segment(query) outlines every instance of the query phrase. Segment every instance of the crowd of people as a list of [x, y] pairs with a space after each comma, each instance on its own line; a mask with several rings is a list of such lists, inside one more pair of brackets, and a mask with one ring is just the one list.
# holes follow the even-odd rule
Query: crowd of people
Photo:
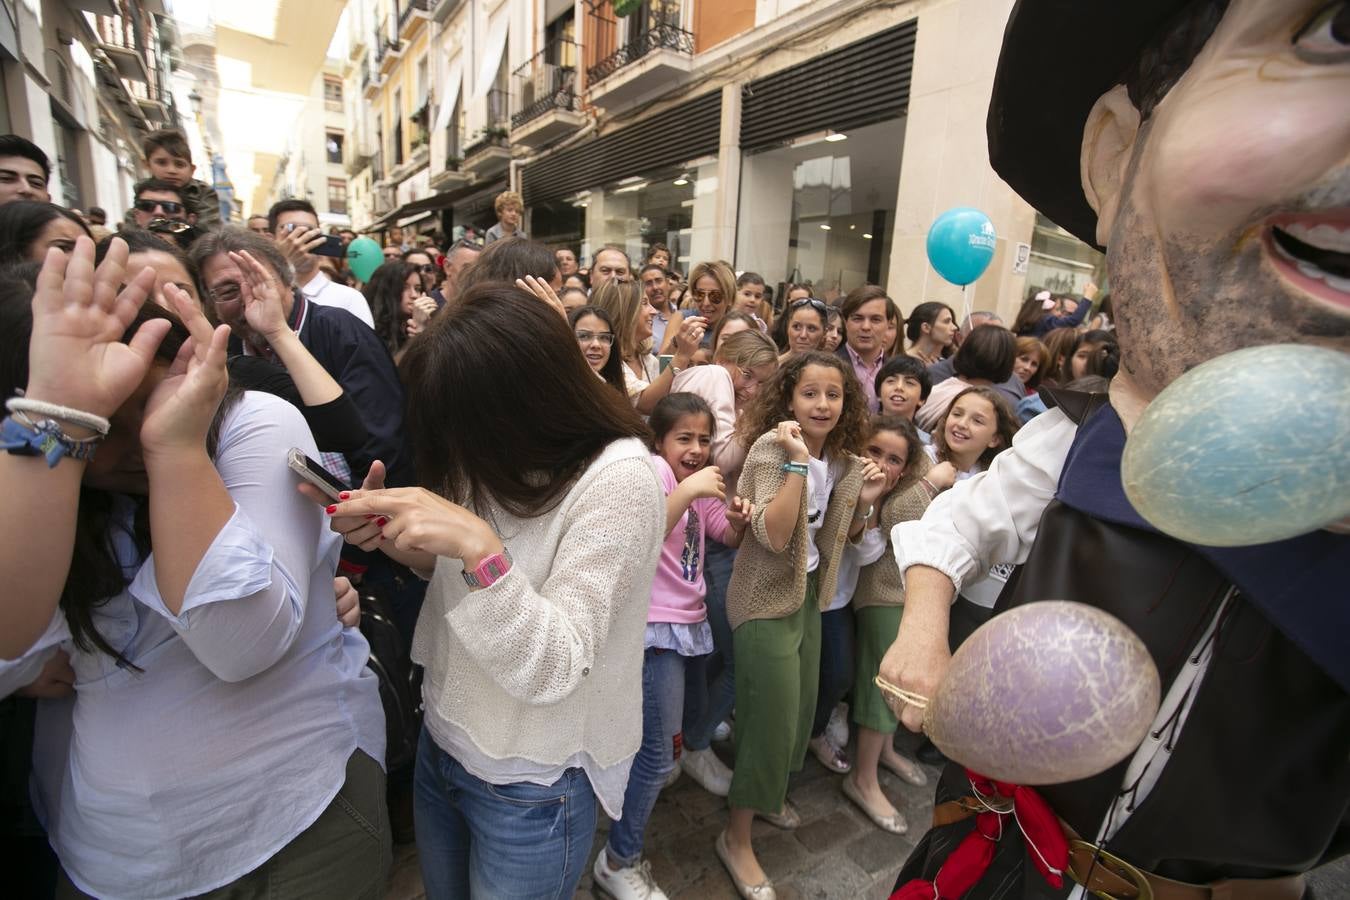
[[[751, 839], [754, 817], [789, 830], [801, 821], [786, 797], [789, 777], [812, 752], [879, 829], [902, 834], [909, 824], [878, 781], [879, 766], [920, 785], [925, 771], [893, 746], [897, 720], [871, 680], [897, 627], [903, 592], [888, 535], [952, 485], [986, 468], [1036, 408], [1037, 387], [1111, 377], [1112, 332], [1083, 329], [1091, 298], [1032, 298], [1015, 335], [987, 312], [961, 323], [948, 305], [923, 302], [906, 318], [882, 288], [865, 284], [831, 304], [792, 284], [776, 305], [766, 278], [711, 259], [680, 273], [667, 246], [654, 243], [640, 263], [608, 244], [582, 266], [571, 248], [551, 249], [524, 237], [519, 195], [498, 197], [499, 230], [445, 248], [390, 240], [371, 277], [356, 283], [305, 200], [282, 200], [243, 227], [206, 222], [178, 136], [155, 134], [145, 145], [150, 171], [116, 233], [33, 194], [49, 174], [42, 152], [13, 136], [0, 138], [0, 169], [33, 170], [0, 208], [7, 441], [33, 427], [59, 446], [41, 462], [3, 455], [5, 481], [43, 500], [23, 528], [46, 535], [42, 548], [12, 543], [41, 574], [5, 612], [4, 693], [32, 700], [31, 729], [7, 729], [6, 739], [31, 752], [34, 811], [57, 855], [48, 873], [57, 896], [206, 896], [318, 869], [336, 894], [379, 896], [394, 840], [416, 840], [429, 897], [567, 895], [584, 873], [598, 810], [615, 820], [593, 880], [616, 899], [664, 897], [642, 855], [645, 830], [659, 792], [682, 772], [731, 806], [716, 852], [747, 897], [773, 896]], [[396, 658], [369, 668], [361, 623], [374, 610], [397, 626]], [[333, 497], [296, 482], [285, 458], [296, 447], [347, 487]], [[416, 677], [424, 709], [411, 737], [389, 698]], [[997, 593], [970, 591], [964, 619], [981, 621]], [[734, 738], [731, 768], [712, 746]]]
[[[548, 247], [525, 236], [522, 198], [504, 192], [484, 241], [418, 242], [387, 234], [383, 263], [359, 284], [309, 203], [285, 199], [242, 227], [217, 221], [179, 134], [154, 133], [144, 147], [149, 173], [116, 231], [48, 201], [48, 158], [21, 137], [0, 136], [0, 394], [6, 398], [0, 485], [8, 496], [0, 570], [12, 587], [0, 610], [0, 696], [5, 696], [5, 836], [24, 851], [10, 877], [26, 897], [383, 896], [393, 843], [415, 840], [429, 898], [571, 896], [584, 874], [616, 900], [665, 897], [643, 855], [657, 797], [678, 776], [727, 801], [726, 824], [711, 843], [741, 897], [773, 900], [754, 819], [788, 831], [802, 824], [787, 789], [809, 754], [840, 778], [839, 791], [880, 831], [904, 834], [911, 824], [878, 775], [883, 768], [919, 786], [942, 752], [926, 743], [913, 760], [894, 741], [900, 723], [916, 731], [950, 654], [1001, 606], [1065, 595], [1110, 609], [1141, 635], [1167, 675], [1165, 707], [1139, 754], [1098, 779], [1043, 787], [1079, 855], [1047, 862], [1035, 823], [1004, 820], [1029, 789], [947, 766], [931, 830], [907, 863], [898, 897], [959, 896], [937, 885], [952, 871], [981, 897], [1038, 896], [1066, 872], [1113, 896], [1303, 896], [1302, 871], [1344, 842], [1344, 687], [1264, 617], [1293, 616], [1279, 604], [1252, 605], [1272, 575], [1164, 536], [1132, 514], [1117, 481], [1126, 425], [1184, 367], [1233, 349], [1241, 329], [1198, 329], [1184, 348], [1129, 319], [1124, 361], [1110, 295], [1032, 292], [1012, 322], [863, 284], [835, 297], [710, 260], [681, 260], [659, 243], [634, 260], [623, 247]], [[1092, 205], [1054, 210], [1080, 234], [1118, 241], [1171, 224], [1121, 200], [1141, 175], [1120, 148], [1172, 134], [1125, 128], [1192, 81], [1139, 76], [1129, 91], [1102, 73], [1106, 123], [1068, 136]], [[1230, 43], [1179, 65], [1231, 84], [1237, 75], [1210, 59], [1273, 28], [1253, 4], [1204, 4], [1150, 61], [1171, 65], [1218, 28]], [[1344, 538], [1320, 531], [1276, 550], [1319, 574], [1344, 573]], [[1080, 187], [1080, 172], [1025, 175], [996, 153], [997, 170], [1050, 209]], [[1160, 252], [1119, 253], [1115, 285], [1135, 288], [1121, 315], [1162, 294], [1144, 269]], [[1182, 315], [1197, 315], [1213, 285], [1162, 278]], [[1007, 40], [1035, 46], [1051, 23], [1015, 13]], [[1244, 199], [1209, 184], [1203, 223]], [[1274, 746], [1271, 776], [1247, 760], [1260, 734]], [[1260, 244], [1245, 239], [1197, 243], [1194, 256]], [[1344, 42], [1344, 3], [1317, 27]], [[1344, 342], [1344, 320], [1323, 312], [1318, 333]], [[589, 859], [600, 814], [614, 821], [598, 857]], [[1040, 101], [1008, 85], [993, 104]], [[1140, 869], [1104, 849], [1135, 845]], [[1205, 801], [1186, 802], [1175, 764]], [[1162, 206], [1184, 189], [1143, 191]]]

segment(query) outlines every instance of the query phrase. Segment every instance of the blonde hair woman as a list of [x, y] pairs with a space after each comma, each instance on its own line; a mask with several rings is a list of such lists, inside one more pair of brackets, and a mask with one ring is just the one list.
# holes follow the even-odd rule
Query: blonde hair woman
[[685, 319], [680, 325], [673, 342], [673, 359], [663, 372], [651, 350], [652, 338], [652, 323], [657, 313], [635, 282], [610, 279], [595, 288], [590, 302], [610, 315], [616, 335], [616, 348], [623, 363], [624, 380], [630, 400], [640, 414], [649, 414], [658, 402], [669, 393], [675, 376], [692, 365], [694, 353], [698, 350], [704, 334], [704, 320], [696, 316]]

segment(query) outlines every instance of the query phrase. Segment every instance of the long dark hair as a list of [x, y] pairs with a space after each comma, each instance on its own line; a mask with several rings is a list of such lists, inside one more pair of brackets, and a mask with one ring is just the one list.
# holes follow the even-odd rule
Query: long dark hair
[[555, 254], [546, 245], [529, 239], [517, 238], [508, 240], [497, 240], [487, 246], [475, 261], [460, 274], [457, 283], [457, 289], [460, 294], [467, 292], [469, 288], [481, 283], [502, 282], [513, 284], [515, 279], [531, 275], [545, 282], [551, 282], [558, 272]]
[[606, 383], [615, 388], [627, 400], [627, 391], [623, 371], [623, 363], [619, 350], [618, 336], [615, 330], [612, 318], [608, 312], [600, 307], [588, 304], [573, 310], [568, 319], [570, 325], [575, 331], [576, 323], [584, 316], [594, 316], [604, 322], [616, 339], [610, 346], [609, 356], [599, 373]]
[[[112, 549], [112, 530], [123, 527], [114, 516], [114, 494], [88, 487], [80, 487], [72, 560], [59, 602], [76, 646], [84, 652], [101, 652], [130, 666], [118, 649], [111, 646], [93, 624], [96, 609], [125, 590], [130, 581]], [[31, 301], [39, 265], [31, 264], [0, 272], [0, 396], [11, 397], [28, 383], [28, 350], [32, 327]], [[150, 302], [144, 303], [122, 339], [127, 342], [141, 324], [155, 317], [170, 320], [170, 330], [156, 351], [156, 360], [165, 365], [171, 364], [189, 333], [175, 315]], [[131, 526], [127, 533], [136, 548], [139, 559], [144, 560], [151, 551], [147, 497], [136, 497]], [[222, 417], [243, 393], [231, 387], [216, 414], [207, 436], [208, 451], [214, 456]]]
[[81, 218], [65, 208], [47, 202], [23, 200], [17, 200], [0, 205], [0, 265], [12, 265], [27, 261], [42, 262], [40, 258], [30, 260], [29, 252], [33, 243], [49, 223], [58, 218], [64, 218], [78, 225], [84, 233], [92, 238], [92, 233]]
[[646, 438], [647, 429], [626, 398], [600, 382], [582, 356], [573, 333], [558, 313], [534, 296], [508, 283], [482, 283], [472, 286], [442, 311], [423, 335], [409, 345], [401, 363], [406, 399], [406, 420], [421, 484], [443, 496], [481, 511], [492, 502], [519, 519], [537, 517], [556, 507], [573, 483], [607, 445], [623, 437]]
[[402, 316], [401, 306], [402, 294], [408, 278], [416, 272], [412, 266], [401, 261], [394, 260], [379, 265], [364, 286], [362, 293], [369, 303], [372, 311], [375, 332], [385, 343], [391, 354], [397, 354], [407, 340], [405, 325], [406, 317]]
[[826, 438], [823, 452], [833, 455], [840, 450], [855, 454], [861, 453], [868, 426], [868, 414], [866, 397], [851, 367], [835, 354], [818, 351], [810, 351], [792, 358], [778, 369], [774, 376], [764, 382], [751, 404], [741, 413], [737, 425], [737, 433], [744, 446], [748, 448], [761, 436], [792, 416], [788, 408], [805, 367], [815, 365], [836, 370], [841, 374], [844, 391], [844, 399], [839, 420]]
[[911, 344], [917, 343], [922, 334], [922, 325], [927, 324], [932, 326], [940, 316], [941, 312], [946, 309], [955, 320], [955, 312], [947, 304], [936, 301], [928, 301], [917, 305], [911, 313], [905, 325], [905, 335]]

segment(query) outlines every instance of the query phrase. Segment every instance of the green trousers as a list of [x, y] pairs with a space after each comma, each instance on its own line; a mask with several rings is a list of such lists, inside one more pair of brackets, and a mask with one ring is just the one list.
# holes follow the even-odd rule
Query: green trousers
[[882, 734], [892, 734], [897, 730], [898, 722], [883, 698], [874, 680], [878, 673], [881, 661], [895, 639], [903, 612], [902, 606], [872, 606], [857, 610], [855, 615], [857, 635], [855, 679], [851, 712], [854, 723]]
[[821, 618], [817, 598], [817, 574], [809, 574], [806, 596], [799, 610], [784, 618], [745, 621], [733, 633], [736, 703], [735, 736], [735, 766], [728, 802], [732, 808], [750, 809], [773, 814], [783, 810], [790, 773], [802, 769], [813, 722], [818, 691], [821, 631]]

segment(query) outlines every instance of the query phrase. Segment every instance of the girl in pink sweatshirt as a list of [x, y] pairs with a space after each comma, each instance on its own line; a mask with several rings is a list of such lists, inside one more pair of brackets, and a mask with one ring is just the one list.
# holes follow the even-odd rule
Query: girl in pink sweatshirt
[[682, 746], [681, 723], [683, 714], [686, 668], [697, 670], [714, 648], [707, 616], [703, 570], [705, 535], [733, 547], [738, 546], [752, 512], [749, 502], [736, 499], [728, 506], [722, 475], [717, 467], [708, 465], [715, 425], [708, 403], [692, 393], [671, 393], [656, 405], [647, 423], [654, 433], [652, 463], [667, 495], [666, 536], [654, 578], [646, 630], [643, 675], [643, 740], [630, 770], [622, 815], [610, 830], [608, 841], [595, 863], [593, 877], [611, 896], [664, 898], [641, 855], [645, 828], [660, 792], [678, 761]]

